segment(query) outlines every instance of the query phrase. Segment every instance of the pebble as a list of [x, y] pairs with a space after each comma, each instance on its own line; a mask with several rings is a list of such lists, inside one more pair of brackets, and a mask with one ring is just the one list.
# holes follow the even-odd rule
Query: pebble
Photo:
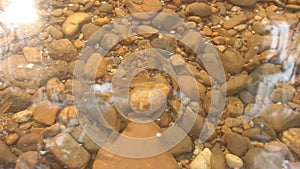
[[16, 133], [12, 133], [14, 134], [10, 134], [6, 139], [6, 143], [9, 145], [14, 145], [17, 141], [19, 139], [19, 135]]
[[31, 103], [32, 105], [32, 96], [20, 88], [16, 87], [9, 87], [4, 90], [0, 91], [0, 95], [5, 99], [0, 100], [4, 103], [6, 103], [5, 105], [1, 105], [0, 108], [0, 114], [7, 112], [11, 112], [14, 113], [19, 112], [25, 110]]
[[[102, 26], [108, 23], [109, 23], [110, 19], [105, 17], [106, 18], [101, 18], [95, 19], [93, 23], [98, 26]], [[116, 7], [115, 11], [117, 9]]]
[[59, 40], [57, 39], [62, 39], [64, 35], [62, 31], [56, 27], [54, 26], [49, 26], [47, 29], [48, 32], [54, 39]]
[[224, 95], [226, 93], [227, 96], [231, 96], [236, 94], [243, 90], [251, 83], [253, 79], [250, 76], [246, 75], [236, 75], [238, 76], [234, 76], [231, 80], [230, 78], [226, 83], [227, 84], [222, 85], [221, 90]]
[[68, 106], [66, 107], [60, 112], [58, 117], [58, 121], [63, 124], [67, 127], [73, 127], [79, 124], [79, 122], [77, 118], [77, 115], [75, 106]]
[[235, 117], [236, 117], [243, 114], [244, 110], [244, 106], [240, 99], [237, 97], [230, 96], [232, 97], [227, 97], [226, 102], [226, 110], [230, 116]]
[[82, 143], [85, 148], [90, 152], [93, 153], [97, 153], [97, 151], [98, 151], [100, 147], [94, 142], [91, 139], [87, 134], [88, 133], [85, 133], [81, 126], [78, 126], [72, 129], [70, 134], [80, 143]]
[[274, 130], [278, 132], [280, 132], [289, 128], [299, 126], [300, 124], [300, 115], [298, 112], [294, 111], [286, 106], [282, 104], [271, 104], [263, 110], [259, 116], [266, 122], [270, 125], [271, 125]]
[[186, 7], [187, 12], [189, 15], [203, 17], [207, 17], [211, 15], [211, 10], [210, 6], [206, 5], [208, 4], [202, 3], [200, 3], [196, 2], [191, 4]]
[[61, 102], [65, 100], [66, 96], [64, 92], [65, 87], [64, 85], [58, 78], [54, 77], [52, 78], [51, 78], [47, 81], [46, 88], [46, 92], [49, 100], [54, 101]]
[[233, 49], [227, 49], [224, 53], [224, 55], [221, 55], [221, 59], [225, 69], [230, 73], [233, 75], [241, 72], [241, 69], [243, 65], [244, 60], [241, 54], [237, 51]]
[[54, 136], [63, 131], [64, 128], [65, 130], [65, 126], [64, 125], [60, 125], [56, 123], [56, 124], [50, 126], [45, 128], [43, 128], [42, 132], [41, 132], [45, 138], [53, 137]]
[[236, 26], [242, 24], [246, 23], [248, 19], [247, 18], [244, 13], [241, 13], [232, 17], [227, 20], [224, 21], [224, 25], [223, 25], [225, 29], [231, 29]]
[[[206, 90], [206, 87], [202, 85], [200, 85], [198, 81], [195, 79], [193, 77], [184, 75], [185, 76], [180, 76], [178, 77], [178, 81], [180, 90], [186, 97], [190, 97], [192, 99], [196, 99], [200, 96], [203, 96]], [[199, 93], [195, 92], [198, 91]]]
[[61, 133], [52, 138], [48, 140], [47, 139], [46, 145], [47, 149], [49, 149], [51, 153], [53, 153], [57, 159], [58, 159], [67, 167], [71, 169], [85, 168], [90, 160], [90, 155], [88, 151], [87, 151], [81, 146], [77, 142], [72, 136], [66, 133]]
[[294, 94], [296, 91], [293, 87], [287, 84], [283, 85], [286, 87], [278, 87], [272, 91], [271, 98], [274, 103], [279, 103], [277, 102], [286, 103], [291, 102], [294, 96]]
[[252, 148], [245, 154], [244, 161], [245, 167], [251, 169], [263, 168], [264, 169], [282, 169], [281, 161], [282, 159], [275, 154], [267, 152], [267, 151], [261, 148]]
[[38, 168], [39, 159], [39, 155], [37, 151], [28, 151], [22, 154], [18, 157], [15, 169], [36, 168]]
[[89, 14], [81, 12], [76, 12], [78, 13], [74, 13], [69, 16], [68, 17], [64, 22], [62, 26], [62, 30], [65, 35], [69, 36], [73, 36], [78, 33], [81, 27], [82, 26], [87, 23], [91, 21], [91, 16]]
[[54, 59], [58, 60], [62, 60], [68, 62], [75, 60], [78, 55], [78, 52], [76, 48], [72, 42], [70, 40], [66, 39], [58, 39], [60, 40], [55, 40], [50, 43], [47, 47], [48, 47], [48, 52], [49, 56], [53, 58]]
[[220, 145], [216, 144], [218, 145], [215, 145], [212, 149], [211, 162], [211, 169], [226, 169], [226, 166], [225, 157], [222, 150], [221, 149]]
[[26, 122], [29, 121], [32, 116], [33, 112], [29, 110], [25, 110], [20, 112], [19, 112], [13, 115], [12, 118], [15, 122], [20, 123]]
[[238, 169], [242, 168], [244, 164], [243, 165], [243, 160], [237, 156], [233, 154], [227, 153], [225, 156], [226, 161], [227, 165], [231, 168]]
[[189, 153], [192, 152], [193, 146], [192, 140], [190, 136], [187, 135], [183, 140], [170, 150], [170, 153], [175, 157], [177, 157], [185, 153]]
[[7, 144], [0, 139], [0, 167], [7, 168], [8, 168], [12, 167], [15, 163], [17, 159], [16, 155], [15, 155]]
[[225, 141], [227, 145], [228, 150], [233, 154], [239, 156], [243, 156], [247, 151], [249, 147], [250, 142], [247, 138], [235, 133], [231, 132], [230, 133], [226, 133], [224, 136]]
[[23, 152], [30, 151], [35, 151], [39, 149], [39, 147], [43, 145], [43, 139], [44, 139], [42, 135], [34, 133], [29, 133], [31, 134], [27, 134], [23, 136], [21, 136], [16, 145], [18, 149], [22, 150]]
[[174, 55], [170, 57], [170, 61], [172, 65], [172, 66], [177, 67], [184, 66], [185, 65], [185, 61], [181, 56], [177, 54], [178, 55]]
[[104, 13], [110, 14], [114, 8], [111, 4], [107, 3], [102, 3], [100, 7], [98, 9], [99, 12]]
[[242, 123], [241, 119], [237, 118], [229, 118], [231, 117], [225, 119], [225, 125], [231, 128], [232, 127], [237, 127], [241, 125]]
[[244, 104], [247, 104], [254, 103], [255, 99], [255, 97], [249, 92], [245, 90], [243, 91], [242, 91], [239, 93], [238, 94], [239, 97]]
[[265, 149], [270, 152], [277, 152], [283, 154], [283, 156], [284, 156], [288, 155], [289, 151], [289, 149], [286, 144], [283, 143], [279, 141], [273, 141], [266, 143], [264, 146]]
[[287, 146], [297, 154], [300, 159], [300, 128], [292, 128], [290, 129], [289, 129], [283, 132], [281, 139]]
[[42, 59], [43, 58], [41, 53], [37, 48], [31, 47], [24, 47], [23, 50], [24, 56], [27, 62], [34, 63], [40, 62]]
[[174, 45], [173, 45], [168, 41], [162, 38], [156, 38], [152, 40], [151, 39], [151, 44], [154, 48], [158, 48], [164, 50], [166, 50], [172, 53], [176, 53], [175, 50]]
[[106, 75], [107, 71], [107, 64], [103, 57], [98, 53], [93, 53], [88, 59], [88, 60], [84, 66], [84, 72], [86, 76], [90, 79], [97, 79], [102, 78]]
[[92, 35], [100, 29], [100, 27], [94, 24], [90, 23], [88, 24], [86, 24], [82, 26], [81, 31], [83, 35], [84, 39], [88, 40]]
[[[142, 165], [144, 169], [154, 169], [158, 168], [171, 169], [180, 169], [176, 161], [172, 155], [168, 152], [156, 156], [145, 158], [128, 158], [119, 156], [108, 152], [101, 148], [98, 152], [93, 165], [93, 169], [114, 169], [118, 168], [119, 169], [127, 168], [134, 169], [140, 169]], [[161, 132], [161, 128], [153, 122], [149, 123], [135, 123], [133, 122], [128, 124], [123, 133], [126, 136], [136, 138], [140, 138], [153, 137], [156, 133]], [[152, 146], [147, 148], [153, 148]]]
[[[139, 13], [144, 12], [158, 12], [162, 10], [162, 5], [163, 5], [161, 1], [157, 0], [148, 1], [144, 0], [125, 0], [124, 4], [125, 4], [131, 14]], [[146, 15], [144, 15], [138, 18], [142, 19], [149, 19], [150, 17], [151, 16], [144, 14]]]
[[253, 30], [257, 33], [261, 35], [264, 35], [265, 31], [265, 27], [263, 23], [259, 22], [254, 22], [252, 26]]
[[59, 107], [53, 103], [48, 100], [46, 100], [38, 104], [37, 105], [33, 113], [33, 118], [38, 122], [45, 125], [49, 126], [53, 124], [54, 124], [55, 120], [56, 120], [56, 116], [59, 111]]
[[257, 0], [246, 0], [248, 1], [240, 0], [228, 0], [229, 2], [235, 5], [242, 7], [252, 8], [255, 7], [255, 6], [257, 2]]
[[[190, 165], [190, 169], [209, 169], [210, 167], [210, 161], [207, 161], [208, 157], [210, 159], [207, 155], [206, 158], [202, 153], [202, 152], [197, 156], [196, 157], [193, 161], [192, 161]], [[205, 151], [210, 152], [210, 153], [206, 153], [211, 156], [211, 153], [210, 150], [205, 150]]]

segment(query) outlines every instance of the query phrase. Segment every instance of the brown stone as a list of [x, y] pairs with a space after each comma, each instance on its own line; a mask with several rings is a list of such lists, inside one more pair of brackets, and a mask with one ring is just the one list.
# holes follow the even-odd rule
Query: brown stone
[[16, 168], [14, 169], [22, 169], [37, 168], [38, 166], [39, 155], [38, 152], [34, 151], [29, 151], [24, 153], [19, 156], [17, 161]]
[[33, 116], [34, 120], [35, 120], [40, 123], [46, 125], [50, 126], [50, 125], [54, 124], [56, 117], [57, 112], [58, 114], [59, 108], [59, 107], [53, 103], [47, 100], [46, 100], [42, 102], [38, 104], [37, 103], [36, 109], [34, 111]]
[[[147, 1], [149, 0], [125, 0], [125, 4], [131, 14], [139, 13], [144, 12], [158, 12], [162, 10], [162, 5], [161, 1], [157, 0]], [[149, 16], [145, 14], [145, 15], [140, 18], [142, 19], [149, 19]]]
[[247, 22], [247, 18], [244, 13], [240, 13], [239, 15], [236, 15], [232, 17], [228, 20], [226, 20], [224, 21], [224, 25], [223, 25], [225, 29], [231, 29], [236, 26], [242, 24], [246, 23]]
[[230, 132], [224, 135], [224, 138], [226, 142], [228, 150], [233, 154], [234, 154], [238, 156], [242, 156], [247, 152], [250, 142], [248, 139], [236, 133]]
[[107, 64], [104, 58], [98, 53], [93, 53], [89, 58], [84, 67], [84, 72], [86, 76], [90, 79], [97, 79], [102, 78], [106, 75], [107, 71]]
[[42, 146], [43, 142], [43, 136], [39, 134], [33, 133], [29, 133], [31, 134], [27, 134], [21, 137], [20, 138], [17, 143], [16, 147], [23, 151], [34, 151], [38, 150], [38, 147], [41, 146]]
[[76, 48], [70, 40], [66, 39], [62, 39], [58, 40], [55, 40], [48, 45], [48, 50], [49, 50], [48, 54], [54, 59], [58, 60], [62, 60], [68, 62], [75, 60], [78, 55], [78, 52]]
[[72, 136], [66, 133], [61, 133], [53, 137], [46, 142], [46, 146], [55, 156], [58, 159], [67, 167], [71, 169], [78, 169], [85, 168], [87, 165], [90, 159], [90, 154], [80, 145], [76, 141]]
[[[169, 152], [165, 153], [153, 157], [145, 158], [128, 158], [119, 156], [108, 152], [103, 149], [100, 149], [96, 158], [93, 165], [93, 169], [113, 169], [120, 168], [141, 169], [139, 168], [148, 169], [155, 169], [159, 168], [168, 169], [180, 169], [176, 161]], [[153, 122], [149, 123], [129, 123], [123, 134], [129, 137], [138, 138], [143, 138], [156, 136], [155, 135], [162, 130]], [[150, 147], [146, 147], [143, 151], [147, 151], [147, 148], [153, 149]]]

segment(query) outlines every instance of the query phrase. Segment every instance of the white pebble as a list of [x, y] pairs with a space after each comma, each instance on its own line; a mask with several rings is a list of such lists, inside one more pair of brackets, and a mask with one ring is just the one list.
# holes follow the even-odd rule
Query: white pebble
[[191, 162], [190, 167], [190, 169], [210, 169], [210, 167], [208, 163], [205, 158], [204, 158], [202, 154], [200, 154]]
[[225, 155], [226, 162], [227, 164], [230, 168], [239, 169], [243, 167], [243, 160], [237, 156], [229, 153]]

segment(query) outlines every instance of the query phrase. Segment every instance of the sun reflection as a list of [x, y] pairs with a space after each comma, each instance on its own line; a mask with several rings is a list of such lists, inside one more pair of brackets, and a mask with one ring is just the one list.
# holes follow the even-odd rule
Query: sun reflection
[[1, 13], [0, 14], [0, 22], [4, 23], [7, 25], [12, 25], [17, 26], [20, 24], [27, 24], [35, 22], [38, 18], [38, 17], [34, 4], [33, 0], [9, 0], [8, 6], [3, 9], [5, 10]]

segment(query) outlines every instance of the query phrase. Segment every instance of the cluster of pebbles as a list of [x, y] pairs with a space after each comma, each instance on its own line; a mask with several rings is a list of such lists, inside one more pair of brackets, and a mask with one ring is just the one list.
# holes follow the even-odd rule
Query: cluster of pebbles
[[[29, 168], [61, 169], [65, 168], [76, 169], [82, 168], [93, 169], [137, 168], [150, 169], [158, 168], [171, 169], [224, 169], [228, 168], [265, 169], [300, 168], [300, 78], [299, 49], [300, 35], [299, 30], [300, 0], [148, 0], [109, 0], [105, 1], [91, 0], [33, 0], [40, 18], [35, 23], [20, 24], [14, 29], [0, 21], [0, 168], [14, 168], [18, 169]], [[184, 105], [183, 113], [190, 112], [196, 114], [195, 122], [188, 134], [181, 142], [169, 151], [155, 157], [143, 159], [132, 159], [114, 155], [100, 148], [84, 131], [77, 117], [76, 112], [78, 108], [73, 104], [77, 96], [88, 90], [79, 80], [73, 77], [84, 77], [98, 91], [97, 96], [100, 105], [108, 101], [108, 108], [102, 112], [110, 127], [126, 135], [134, 137], [148, 137], [167, 129], [182, 115], [180, 105]], [[112, 96], [111, 91], [102, 89], [117, 76], [122, 84], [122, 79], [128, 72], [117, 67], [135, 51], [158, 47], [173, 54], [167, 58], [176, 70], [182, 71], [180, 66], [187, 66], [193, 75], [197, 89], [190, 87], [191, 77], [183, 75], [178, 78], [179, 85], [166, 73], [156, 70], [148, 70], [136, 75], [130, 83], [131, 106], [135, 109], [141, 111], [166, 104], [166, 110], [153, 122], [148, 125], [130, 122], [121, 116], [109, 100]], [[140, 34], [123, 39], [119, 38], [128, 34], [128, 21], [124, 20], [122, 24], [115, 25], [99, 39], [93, 39], [95, 32], [108, 24], [112, 20], [141, 12], [160, 12], [174, 15], [183, 18], [187, 21], [181, 28], [172, 23], [166, 28], [178, 32], [194, 29], [201, 31], [216, 50], [225, 70], [225, 82], [216, 74], [209, 74], [195, 53], [175, 39], [159, 34], [157, 29], [148, 25], [136, 28]], [[211, 106], [218, 104], [218, 97], [226, 97], [225, 109], [212, 112], [222, 117], [214, 130], [208, 132], [213, 134], [203, 143], [199, 143], [199, 136], [203, 128], [212, 129], [204, 124]], [[157, 60], [148, 60], [138, 55], [128, 67], [138, 67], [144, 64], [157, 64]], [[196, 46], [204, 41], [190, 32], [183, 36], [191, 46]], [[149, 18], [146, 14], [141, 20], [146, 23], [152, 21], [159, 25], [167, 24], [168, 18], [160, 17]], [[105, 57], [97, 53], [98, 47], [110, 50]], [[10, 2], [0, 1], [0, 12], [4, 12]], [[175, 94], [178, 90], [190, 97], [180, 97]], [[128, 116], [139, 116], [139, 114], [128, 112]], [[201, 100], [200, 106], [195, 100]], [[123, 111], [131, 109], [125, 106]], [[77, 69], [74, 74], [75, 64]], [[103, 61], [98, 65], [99, 60]]]

